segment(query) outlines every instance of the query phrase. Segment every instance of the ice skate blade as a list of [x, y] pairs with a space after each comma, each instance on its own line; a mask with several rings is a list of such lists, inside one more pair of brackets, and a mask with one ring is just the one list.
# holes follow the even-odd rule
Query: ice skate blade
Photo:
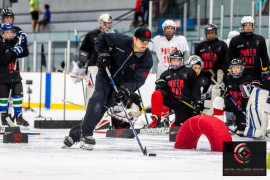
[[20, 127], [21, 130], [29, 130], [29, 127], [27, 126], [18, 126], [16, 127]]
[[81, 142], [80, 147], [81, 149], [92, 150], [94, 149], [94, 145], [90, 144], [86, 144], [83, 142]]
[[68, 148], [67, 147], [65, 144], [60, 148], [64, 149]]

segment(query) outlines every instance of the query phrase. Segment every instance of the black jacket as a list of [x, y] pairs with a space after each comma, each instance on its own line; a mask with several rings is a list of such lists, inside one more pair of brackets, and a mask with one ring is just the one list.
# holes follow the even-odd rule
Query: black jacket
[[245, 68], [244, 73], [248, 74], [254, 78], [252, 79], [261, 79], [261, 60], [263, 66], [268, 68], [270, 64], [266, 45], [265, 40], [262, 36], [254, 34], [250, 36], [247, 36], [242, 33], [240, 35], [233, 37], [231, 41], [230, 42], [228, 56], [228, 67], [232, 59], [237, 58], [241, 58], [245, 63]]
[[88, 66], [96, 66], [97, 54], [97, 52], [95, 50], [94, 44], [96, 40], [97, 36], [102, 32], [98, 29], [96, 30], [95, 30], [88, 32], [88, 33], [85, 37], [80, 48], [80, 50], [82, 50], [89, 53], [89, 61], [87, 65]]
[[246, 83], [250, 83], [254, 80], [253, 79], [250, 75], [243, 74], [242, 77], [238, 78], [233, 78], [232, 75], [228, 74], [227, 77], [226, 82], [227, 80], [227, 89], [226, 94], [230, 94], [232, 98], [236, 103], [237, 104], [244, 110], [246, 109], [246, 106], [248, 102], [248, 98], [243, 98], [241, 92], [240, 87], [238, 87], [242, 84]]
[[[14, 67], [17, 57], [16, 53], [12, 51], [13, 47], [15, 46], [18, 41], [17, 39], [13, 39], [12, 41], [7, 41], [3, 42], [2, 36], [0, 39], [0, 83], [11, 83]], [[17, 62], [17, 66], [14, 77], [14, 82], [20, 82], [21, 80], [19, 68], [19, 62]], [[19, 58], [27, 57], [29, 54], [28, 50], [27, 45], [26, 43], [23, 43], [23, 54], [22, 52], [19, 56]]]
[[208, 41], [204, 41], [198, 44], [198, 45], [196, 48], [195, 54], [201, 57], [202, 60], [204, 64], [204, 68], [202, 70], [201, 74], [210, 80], [212, 75], [209, 71], [209, 69], [212, 69], [216, 75], [217, 70], [222, 69], [225, 75], [227, 72], [227, 68], [226, 64], [227, 60], [227, 48], [228, 50], [226, 43], [217, 39], [216, 40], [211, 42]]
[[170, 91], [176, 99], [177, 98], [182, 99], [182, 100], [187, 101], [193, 100], [194, 101], [201, 101], [200, 83], [198, 82], [198, 78], [195, 71], [191, 68], [183, 66], [180, 69], [176, 70], [169, 69], [165, 71], [161, 74], [160, 79], [161, 79], [165, 80], [170, 89]]
[[146, 49], [144, 53], [139, 54], [133, 52], [133, 38], [123, 34], [119, 33], [100, 33], [97, 38], [95, 43], [95, 47], [96, 51], [105, 50], [109, 50], [109, 46], [111, 48], [111, 52], [110, 52], [112, 64], [110, 70], [115, 82], [118, 86], [125, 85], [133, 92], [140, 88], [144, 84], [147, 77], [153, 65], [153, 60], [150, 52], [148, 48]]

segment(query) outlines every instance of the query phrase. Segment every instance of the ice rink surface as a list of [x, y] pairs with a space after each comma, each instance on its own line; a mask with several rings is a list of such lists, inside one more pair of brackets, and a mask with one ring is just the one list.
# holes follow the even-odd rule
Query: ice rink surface
[[[197, 149], [187, 150], [174, 149], [174, 143], [169, 141], [168, 135], [153, 135], [139, 134], [142, 145], [147, 148], [148, 153], [156, 153], [157, 157], [144, 156], [141, 151], [135, 139], [106, 138], [104, 134], [95, 133], [96, 145], [93, 151], [83, 150], [79, 148], [79, 144], [75, 145], [68, 149], [61, 149], [64, 137], [68, 135], [69, 129], [60, 130], [33, 129], [34, 121], [39, 113], [26, 112], [23, 117], [30, 122], [30, 130], [21, 132], [41, 133], [41, 135], [29, 135], [29, 144], [4, 144], [2, 134], [0, 138], [0, 180], [73, 180], [77, 179], [82, 180], [118, 180], [122, 179], [133, 180], [160, 180], [175, 180], [179, 179], [186, 180], [192, 179], [196, 180], [243, 179], [269, 179], [270, 169], [267, 170], [268, 177], [222, 177], [222, 152], [211, 152], [209, 143], [206, 137], [202, 136], [198, 143]], [[42, 115], [46, 117], [51, 117], [55, 120], [63, 119], [63, 110], [48, 110], [42, 109]], [[84, 111], [76, 110], [68, 110], [66, 113], [66, 120], [80, 120], [84, 115]], [[247, 138], [241, 138], [233, 135], [233, 140], [247, 140]], [[267, 142], [267, 153], [270, 149], [270, 145]]]

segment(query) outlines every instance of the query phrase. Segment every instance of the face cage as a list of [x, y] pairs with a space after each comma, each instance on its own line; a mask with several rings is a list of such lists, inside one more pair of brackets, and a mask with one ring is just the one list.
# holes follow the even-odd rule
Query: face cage
[[[233, 78], [238, 78], [242, 77], [243, 72], [244, 70], [244, 66], [242, 65], [232, 65], [228, 68], [230, 69], [230, 74], [231, 74]], [[233, 69], [231, 69], [235, 66], [237, 66], [241, 67], [241, 72], [239, 74], [235, 74], [233, 73]]]
[[[217, 39], [217, 30], [205, 30], [205, 37], [208, 41], [212, 41], [216, 39]], [[211, 32], [209, 31], [214, 31], [215, 33], [215, 38], [212, 39], [208, 39], [207, 36], [207, 32]]]
[[[105, 26], [104, 27], [104, 21], [103, 20], [99, 18], [98, 21], [98, 26], [101, 28], [103, 28], [104, 32], [109, 33], [109, 31], [110, 29]], [[111, 26], [111, 30], [113, 26], [113, 20], [110, 20], [110, 22], [105, 22], [106, 23], [111, 23], [112, 25]]]
[[13, 37], [12, 35], [11, 39], [6, 39], [4, 35], [4, 32], [6, 31], [1, 31], [0, 34], [3, 38], [5, 40], [10, 40], [14, 39], [14, 38], [16, 35], [14, 28], [13, 31]]
[[8, 16], [11, 16], [13, 19], [11, 24], [15, 23], [14, 22], [14, 18], [15, 19], [14, 15], [2, 15], [1, 18], [2, 23], [4, 23], [4, 18]]
[[[166, 27], [169, 27], [169, 26], [164, 27], [164, 28], [163, 32], [164, 36], [168, 38], [168, 39], [172, 39], [176, 32], [176, 27], [174, 27], [174, 33], [171, 35], [167, 35], [165, 32], [165, 31]], [[173, 27], [173, 26], [172, 25], [172, 27]]]
[[192, 69], [193, 65], [194, 65], [198, 63], [199, 61], [201, 65], [200, 64], [202, 70], [204, 66], [204, 65], [202, 61], [197, 58], [195, 58], [190, 61], [192, 62], [196, 62], [194, 63], [193, 63], [192, 67], [190, 62], [190, 66]]
[[[179, 57], [181, 58], [170, 58], [170, 62], [169, 65], [171, 69], [176, 70], [183, 66], [183, 57]], [[179, 65], [172, 65], [171, 63], [171, 59], [180, 59], [181, 60], [181, 64]]]

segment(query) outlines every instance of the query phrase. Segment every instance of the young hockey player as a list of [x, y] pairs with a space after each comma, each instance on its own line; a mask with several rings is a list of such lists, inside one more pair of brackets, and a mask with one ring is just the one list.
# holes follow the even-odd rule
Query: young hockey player
[[227, 46], [225, 42], [221, 41], [217, 38], [218, 32], [217, 26], [213, 24], [210, 24], [205, 27], [205, 33], [206, 41], [200, 42], [195, 51], [195, 54], [201, 58], [204, 64], [204, 68], [201, 74], [206, 77], [210, 82], [212, 74], [209, 71], [209, 69], [212, 69], [215, 74], [216, 74], [219, 69], [220, 69], [224, 70], [223, 71], [225, 75], [227, 71], [226, 63], [227, 57]]
[[[154, 128], [162, 126], [161, 121], [161, 114], [163, 109], [163, 105], [164, 105], [175, 111], [175, 121], [172, 125], [172, 127], [181, 126], [187, 119], [191, 117], [195, 114], [200, 114], [201, 108], [201, 97], [200, 86], [196, 72], [192, 69], [183, 65], [183, 53], [179, 50], [173, 50], [169, 56], [170, 68], [162, 73], [160, 77], [156, 82], [156, 89], [152, 95], [151, 103], [152, 107], [152, 111], [153, 117], [151, 115], [153, 122], [148, 126]], [[195, 105], [195, 112], [189, 107], [179, 100], [181, 100], [191, 104], [191, 101], [193, 101]]]
[[[129, 97], [131, 93], [135, 91], [143, 85], [153, 64], [152, 56], [148, 49], [149, 41], [151, 41], [151, 34], [150, 30], [144, 27], [141, 27], [136, 30], [133, 38], [119, 33], [101, 33], [97, 38], [95, 44], [95, 49], [98, 53], [97, 64], [99, 68], [96, 78], [95, 91], [89, 101], [83, 122], [79, 125], [72, 128], [69, 135], [65, 138], [64, 142], [65, 146], [70, 147], [76, 142], [81, 141], [80, 147], [84, 149], [92, 150], [95, 144], [95, 140], [93, 137], [93, 131], [96, 125], [101, 119], [106, 111], [117, 102], [117, 103], [125, 101]], [[110, 67], [110, 71], [114, 81], [118, 89], [118, 93], [115, 92], [112, 86], [109, 78], [106, 72], [106, 67]], [[110, 47], [112, 51], [108, 51]]]
[[[241, 91], [239, 86], [243, 84], [251, 83], [254, 79], [249, 75], [243, 73], [245, 68], [245, 64], [242, 60], [242, 59], [237, 58], [232, 60], [229, 67], [230, 71], [226, 79], [227, 87], [224, 91], [224, 89], [221, 90], [221, 95], [224, 99], [224, 103], [215, 102], [213, 103], [222, 104], [220, 105], [225, 104], [225, 106], [224, 111], [231, 112], [236, 116], [237, 134], [241, 135], [242, 136], [244, 132], [246, 125], [245, 126], [246, 118], [243, 112], [239, 109], [234, 104], [230, 99], [231, 97], [235, 103], [239, 106], [240, 106], [243, 111], [246, 112], [246, 108], [248, 101], [248, 99], [242, 97]], [[219, 115], [223, 114], [222, 107], [219, 107], [221, 111], [217, 111], [213, 110], [215, 115]], [[223, 99], [219, 97], [217, 97], [219, 101], [223, 101]], [[231, 117], [226, 117], [229, 118]]]
[[236, 31], [230, 31], [228, 35], [228, 37], [226, 41], [227, 46], [229, 47], [230, 42], [233, 37], [240, 35], [240, 33], [239, 32], [235, 30]]
[[183, 53], [184, 57], [184, 62], [182, 63], [186, 64], [187, 60], [189, 57], [189, 49], [187, 41], [185, 37], [183, 36], [177, 36], [175, 35], [176, 29], [176, 25], [174, 21], [172, 20], [166, 20], [162, 25], [164, 36], [159, 35], [153, 38], [153, 43], [150, 43], [149, 48], [149, 50], [156, 53], [158, 60], [157, 74], [156, 78], [159, 79], [160, 75], [166, 70], [168, 69], [169, 65], [169, 59], [170, 53], [174, 50], [179, 50]]
[[9, 23], [3, 23], [1, 27], [1, 33], [0, 31], [1, 36], [0, 41], [0, 95], [0, 101], [1, 121], [3, 126], [9, 125], [6, 120], [7, 116], [6, 112], [7, 110], [8, 99], [11, 86], [12, 78], [14, 72], [14, 80], [12, 90], [12, 96], [13, 101], [16, 120], [17, 125], [27, 127], [29, 126], [29, 123], [23, 119], [22, 114], [22, 102], [23, 92], [21, 79], [19, 67], [19, 62], [17, 62], [17, 69], [14, 71], [15, 59], [25, 57], [29, 55], [27, 44], [26, 45], [27, 39], [23, 38], [21, 43], [19, 46], [17, 39], [13, 39], [16, 35], [14, 31], [13, 25]]
[[269, 58], [266, 45], [265, 40], [262, 36], [254, 34], [253, 32], [255, 27], [255, 23], [253, 18], [250, 16], [244, 16], [241, 21], [241, 27], [242, 31], [239, 36], [233, 37], [230, 43], [228, 55], [228, 64], [230, 64], [230, 61], [235, 58], [240, 58], [244, 61], [245, 65], [245, 69], [244, 73], [249, 75], [253, 77], [254, 80], [261, 80], [261, 76], [266, 74], [268, 71], [270, 63], [269, 62]]

